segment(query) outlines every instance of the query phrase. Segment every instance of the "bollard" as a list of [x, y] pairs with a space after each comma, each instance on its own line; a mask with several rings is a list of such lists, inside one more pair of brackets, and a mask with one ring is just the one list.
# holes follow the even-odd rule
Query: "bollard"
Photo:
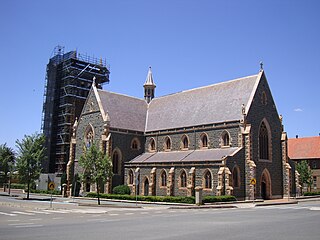
[[195, 188], [195, 201], [196, 205], [202, 205], [202, 192], [203, 188], [198, 186], [198, 187]]

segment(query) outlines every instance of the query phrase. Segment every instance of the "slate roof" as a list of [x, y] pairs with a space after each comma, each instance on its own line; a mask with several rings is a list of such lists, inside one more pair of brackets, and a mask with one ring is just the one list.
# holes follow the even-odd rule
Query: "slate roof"
[[297, 138], [288, 139], [288, 155], [291, 160], [308, 159], [320, 159], [320, 136], [318, 137]]
[[110, 119], [111, 127], [115, 128], [132, 130], [144, 132], [145, 128], [146, 116], [147, 108], [147, 104], [145, 100], [114, 93], [107, 91], [98, 89], [98, 93], [102, 104], [103, 109]]
[[149, 104], [147, 121], [146, 126], [146, 132], [168, 129], [187, 127], [228, 121], [239, 120], [241, 119], [241, 109], [242, 104], [247, 105], [257, 83], [259, 74], [235, 80], [198, 88], [170, 95], [153, 99]]
[[255, 93], [256, 87], [260, 79], [261, 73], [259, 74], [216, 84], [185, 91], [153, 99], [148, 105], [145, 100], [127, 96], [103, 90], [98, 90], [104, 112], [110, 116], [111, 127], [146, 132], [195, 126], [210, 124], [228, 121], [237, 121], [241, 119], [242, 115], [242, 104], [245, 104], [247, 111], [250, 106], [253, 94]]
[[223, 157], [232, 155], [240, 149], [236, 147], [231, 147], [233, 148], [228, 148], [200, 150], [178, 151], [162, 152], [148, 153], [144, 153], [130, 161], [130, 164], [141, 163], [159, 163], [176, 162], [174, 163], [180, 162], [184, 163], [188, 162], [209, 161], [215, 161], [219, 160], [220, 161]]

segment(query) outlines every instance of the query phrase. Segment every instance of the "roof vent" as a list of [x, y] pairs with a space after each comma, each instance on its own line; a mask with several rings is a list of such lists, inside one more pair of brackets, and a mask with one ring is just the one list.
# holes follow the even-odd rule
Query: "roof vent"
[[300, 136], [296, 135], [296, 139], [300, 138], [298, 137]]

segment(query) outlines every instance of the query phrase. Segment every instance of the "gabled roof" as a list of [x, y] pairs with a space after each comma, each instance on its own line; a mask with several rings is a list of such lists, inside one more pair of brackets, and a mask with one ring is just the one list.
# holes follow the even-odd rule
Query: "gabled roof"
[[102, 90], [98, 90], [98, 92], [101, 102], [103, 108], [106, 115], [108, 115], [111, 125], [111, 127], [115, 128], [131, 130], [144, 132], [145, 128], [146, 116], [147, 108], [147, 104], [144, 100], [119, 94], [106, 91]]
[[288, 139], [288, 155], [291, 160], [314, 159], [318, 158], [319, 160], [320, 158], [320, 136], [318, 137], [294, 138]]
[[255, 91], [261, 76], [261, 74], [257, 74], [252, 76], [241, 78], [235, 80], [212, 85], [181, 92], [163, 97], [155, 98], [150, 102], [148, 110], [148, 116], [146, 126], [146, 132], [161, 130], [166, 129], [170, 129], [202, 125], [229, 121], [240, 120], [242, 116], [242, 104], [246, 105], [246, 109], [249, 109], [251, 97]]
[[[101, 102], [102, 110], [105, 114], [105, 118], [110, 120], [111, 127], [115, 128], [145, 132], [179, 128], [203, 125], [231, 121], [239, 121], [242, 117], [242, 105], [246, 106], [246, 112], [250, 108], [252, 100], [259, 82], [264, 71], [258, 72], [258, 74], [212, 85], [193, 89], [153, 99], [149, 104], [144, 100], [103, 90], [95, 89]], [[147, 77], [146, 84], [153, 83], [151, 70], [150, 69]]]
[[224, 148], [214, 149], [200, 150], [178, 151], [162, 152], [148, 153], [144, 153], [130, 161], [130, 164], [141, 163], [157, 163], [176, 162], [180, 162], [184, 163], [187, 162], [210, 161], [221, 161], [223, 157], [230, 156], [240, 149], [236, 147], [231, 148]]

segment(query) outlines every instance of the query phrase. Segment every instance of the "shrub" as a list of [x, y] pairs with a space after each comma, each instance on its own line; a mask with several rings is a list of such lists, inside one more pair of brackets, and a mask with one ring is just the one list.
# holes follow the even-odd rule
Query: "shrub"
[[[138, 201], [157, 202], [164, 202], [181, 203], [194, 204], [195, 202], [195, 198], [193, 197], [185, 197], [165, 196], [142, 196], [138, 195], [137, 198]], [[109, 194], [108, 194], [100, 194], [100, 197], [103, 198], [109, 199], [126, 200], [132, 200], [132, 201], [136, 200], [136, 196], [132, 195]], [[85, 196], [95, 198], [97, 197], [97, 193], [93, 192], [90, 192]]]
[[130, 195], [130, 188], [126, 185], [120, 185], [113, 188], [113, 194], [124, 195]]
[[11, 185], [11, 189], [25, 189], [25, 184], [13, 183], [11, 183], [10, 187]]
[[225, 202], [236, 201], [236, 198], [234, 196], [224, 195], [222, 196], [207, 196], [203, 197], [203, 203], [208, 203], [221, 202]]
[[320, 195], [320, 192], [306, 192], [305, 191], [304, 196], [313, 196]]
[[61, 195], [61, 191], [55, 190], [50, 191], [52, 190], [42, 190], [30, 189], [30, 192], [33, 193], [46, 194]]

